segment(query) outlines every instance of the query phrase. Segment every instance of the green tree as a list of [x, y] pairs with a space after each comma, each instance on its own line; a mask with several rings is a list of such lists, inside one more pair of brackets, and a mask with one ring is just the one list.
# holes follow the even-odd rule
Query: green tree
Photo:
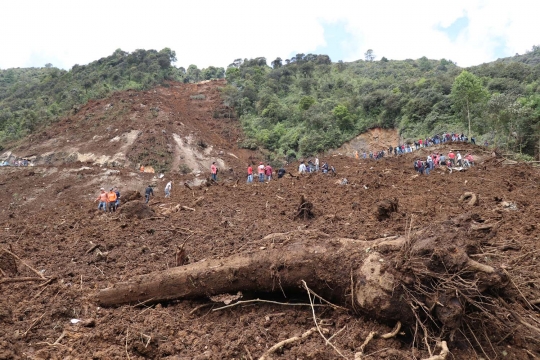
[[315, 103], [315, 99], [313, 97], [309, 96], [305, 96], [301, 98], [299, 104], [299, 108], [302, 110], [307, 110]]
[[364, 54], [365, 58], [365, 60], [370, 62], [374, 60], [376, 57], [373, 50], [372, 49], [368, 49]]
[[272, 60], [271, 64], [275, 70], [276, 69], [282, 67], [282, 59], [279, 57], [277, 57], [273, 62]]
[[475, 104], [480, 103], [486, 100], [489, 94], [482, 84], [481, 80], [473, 74], [465, 70], [454, 80], [451, 92], [451, 96], [453, 103], [455, 109], [465, 114], [468, 124], [468, 135], [471, 139], [471, 109]]
[[349, 111], [347, 107], [341, 104], [336, 106], [333, 110], [333, 114], [340, 129], [343, 130], [350, 130], [352, 129], [354, 125], [352, 116]]

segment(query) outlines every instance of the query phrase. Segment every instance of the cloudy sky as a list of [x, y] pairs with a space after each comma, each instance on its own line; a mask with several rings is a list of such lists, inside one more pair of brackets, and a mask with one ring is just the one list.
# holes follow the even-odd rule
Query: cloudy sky
[[90, 1], [64, 0], [6, 0], [1, 2], [0, 41], [0, 69], [15, 67], [40, 67], [47, 63], [67, 70], [75, 64], [85, 64], [111, 54], [118, 48], [130, 52], [136, 49], [161, 49], [167, 46], [176, 51], [178, 61], [175, 66], [195, 64], [200, 67], [212, 65], [225, 67], [236, 58], [266, 57], [269, 63], [278, 56], [284, 59], [299, 53], [327, 53], [333, 61], [349, 61], [362, 59], [366, 49], [373, 49], [378, 59], [384, 56], [390, 59], [415, 59], [425, 56], [434, 59], [446, 58], [457, 62], [461, 66], [474, 65], [525, 52], [540, 43], [540, 23], [537, 18], [540, 11], [540, 0], [406, 0], [365, 1], [361, 0], [275, 0], [271, 1], [243, 0], [228, 1], [222, 0], [155, 0], [151, 1], [97, 0]]

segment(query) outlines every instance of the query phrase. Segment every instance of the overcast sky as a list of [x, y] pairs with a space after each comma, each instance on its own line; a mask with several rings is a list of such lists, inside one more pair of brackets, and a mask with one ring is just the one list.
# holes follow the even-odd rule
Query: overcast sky
[[369, 0], [299, 0], [247, 1], [204, 0], [149, 1], [97, 0], [89, 1], [65, 0], [3, 0], [0, 6], [0, 69], [15, 67], [41, 67], [48, 62], [59, 68], [69, 69], [75, 64], [84, 64], [112, 54], [118, 48], [130, 52], [136, 49], [161, 49], [167, 46], [176, 51], [179, 67], [194, 64], [201, 68], [211, 65], [225, 67], [237, 58], [266, 57], [269, 63], [278, 56], [284, 59], [299, 53], [328, 54], [333, 61], [349, 61], [363, 59], [366, 50], [373, 49], [379, 60], [382, 56], [396, 60], [426, 56], [432, 59], [450, 58], [461, 66], [474, 65], [525, 52], [540, 43], [540, 0]]

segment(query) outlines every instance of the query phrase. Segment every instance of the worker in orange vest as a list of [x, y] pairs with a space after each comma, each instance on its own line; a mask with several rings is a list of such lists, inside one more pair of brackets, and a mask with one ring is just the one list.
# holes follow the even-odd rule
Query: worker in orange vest
[[115, 192], [114, 193], [114, 188], [111, 188], [108, 194], [107, 195], [107, 199], [108, 203], [109, 211], [110, 212], [116, 211], [116, 206], [115, 206], [117, 198], [117, 196]]

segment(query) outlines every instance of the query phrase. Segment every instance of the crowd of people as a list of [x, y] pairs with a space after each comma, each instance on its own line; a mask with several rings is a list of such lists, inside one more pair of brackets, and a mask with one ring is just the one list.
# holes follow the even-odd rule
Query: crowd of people
[[25, 167], [30, 166], [34, 166], [34, 164], [29, 160], [25, 158], [21, 159], [16, 159], [12, 161], [5, 160], [5, 161], [0, 162], [0, 167], [9, 166], [13, 166], [18, 167], [20, 166]]
[[[373, 159], [377, 160], [385, 156], [393, 154], [395, 156], [410, 153], [421, 148], [429, 147], [435, 145], [442, 144], [448, 142], [465, 142], [469, 141], [468, 137], [463, 134], [451, 133], [442, 133], [423, 139], [414, 140], [413, 143], [405, 143], [394, 146], [389, 146], [388, 149], [384, 149], [377, 151], [363, 152], [361, 156], [365, 159]], [[356, 150], [354, 156], [358, 159], [361, 155]], [[474, 136], [470, 140], [471, 143], [476, 144]], [[488, 146], [488, 141], [484, 141], [484, 146]]]
[[430, 171], [440, 166], [446, 166], [450, 168], [457, 166], [458, 167], [469, 167], [474, 165], [474, 160], [472, 154], [468, 153], [463, 157], [458, 150], [456, 154], [451, 150], [446, 156], [441, 153], [435, 153], [429, 154], [425, 160], [418, 159], [414, 161], [414, 169], [421, 174], [429, 175]]
[[[363, 152], [361, 156], [357, 150], [354, 155], [357, 160], [361, 157], [377, 160], [391, 154], [397, 156], [403, 154], [410, 153], [418, 149], [452, 141], [468, 141], [468, 138], [463, 134], [442, 133], [429, 138], [416, 140], [412, 143], [401, 144], [378, 151]], [[458, 150], [456, 154], [451, 150], [446, 156], [442, 153], [434, 152], [429, 154], [424, 161], [418, 157], [414, 162], [414, 168], [418, 173], [429, 175], [430, 171], [440, 166], [455, 167], [468, 167], [473, 166], [474, 162], [472, 154], [468, 153], [463, 157]], [[98, 210], [113, 212], [117, 209], [120, 203], [120, 193], [117, 187], [113, 187], [107, 194], [103, 187], [96, 201], [99, 201]], [[318, 156], [313, 159], [302, 160], [298, 168], [298, 173], [302, 174], [318, 172], [335, 175], [336, 173], [335, 167], [330, 165], [325, 161], [321, 166]], [[256, 168], [258, 182], [272, 181], [274, 174], [278, 179], [283, 177], [288, 172], [283, 166], [276, 170], [268, 163], [260, 162]], [[211, 179], [217, 183], [219, 170], [215, 161], [210, 165]], [[254, 183], [254, 169], [252, 165], [248, 163], [247, 170], [247, 183]], [[145, 190], [145, 202], [148, 203], [151, 196], [154, 196], [153, 188], [150, 184]], [[170, 197], [173, 183], [171, 179], [164, 188], [165, 198]], [[475, 139], [471, 137], [471, 142], [475, 145]], [[23, 164], [15, 166], [28, 166], [29, 163]], [[486, 141], [483, 146], [489, 146]], [[145, 169], [141, 167], [141, 172]]]

